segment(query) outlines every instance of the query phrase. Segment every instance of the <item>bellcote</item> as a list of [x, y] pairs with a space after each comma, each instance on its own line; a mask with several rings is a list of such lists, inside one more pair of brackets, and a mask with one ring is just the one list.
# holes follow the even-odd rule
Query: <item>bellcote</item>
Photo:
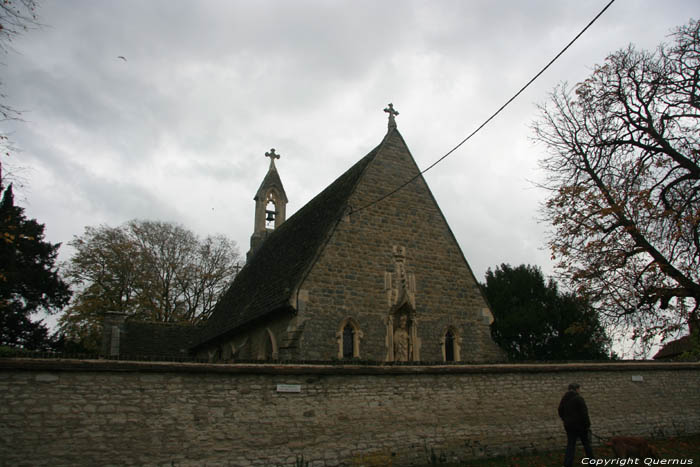
[[266, 199], [270, 193], [274, 193], [276, 198], [284, 204], [288, 202], [284, 188], [275, 165], [275, 159], [279, 159], [280, 155], [276, 153], [274, 147], [270, 151], [265, 153], [265, 156], [270, 158], [270, 163], [268, 171], [255, 195], [254, 200], [256, 201]]
[[249, 259], [261, 244], [269, 233], [280, 226], [286, 220], [286, 205], [288, 201], [283, 185], [275, 165], [275, 159], [281, 158], [274, 148], [264, 154], [271, 159], [268, 171], [254, 197], [255, 203], [255, 210], [254, 229], [251, 239], [251, 245], [247, 257]]

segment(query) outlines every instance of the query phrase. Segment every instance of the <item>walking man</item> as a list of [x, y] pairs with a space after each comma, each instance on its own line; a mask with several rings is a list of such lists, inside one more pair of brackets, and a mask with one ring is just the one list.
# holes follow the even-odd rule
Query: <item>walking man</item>
[[581, 440], [586, 456], [593, 459], [593, 453], [590, 442], [590, 421], [586, 404], [583, 398], [579, 393], [580, 385], [576, 383], [572, 383], [562, 398], [558, 410], [558, 414], [563, 421], [567, 436], [567, 444], [564, 463], [565, 467], [572, 467], [574, 458], [577, 439]]

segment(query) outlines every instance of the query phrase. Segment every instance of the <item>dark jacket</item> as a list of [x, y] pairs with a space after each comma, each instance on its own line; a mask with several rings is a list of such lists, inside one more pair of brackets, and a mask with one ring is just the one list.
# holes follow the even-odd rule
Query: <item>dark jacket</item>
[[563, 396], [559, 405], [558, 412], [559, 416], [563, 420], [566, 431], [569, 432], [586, 433], [590, 428], [590, 421], [586, 404], [582, 396], [575, 391], [570, 390]]

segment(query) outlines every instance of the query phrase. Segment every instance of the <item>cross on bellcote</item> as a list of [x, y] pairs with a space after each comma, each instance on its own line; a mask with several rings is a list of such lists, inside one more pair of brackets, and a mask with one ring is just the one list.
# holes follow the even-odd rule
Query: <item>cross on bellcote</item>
[[389, 103], [387, 108], [384, 109], [384, 113], [385, 112], [389, 114], [388, 128], [390, 129], [395, 128], [397, 127], [395, 119], [395, 116], [399, 115], [399, 112], [394, 109], [392, 103]]
[[280, 155], [275, 153], [275, 149], [271, 147], [270, 151], [265, 153], [265, 157], [269, 157], [270, 159], [270, 165], [273, 166], [274, 166], [274, 160], [276, 159], [280, 159]]

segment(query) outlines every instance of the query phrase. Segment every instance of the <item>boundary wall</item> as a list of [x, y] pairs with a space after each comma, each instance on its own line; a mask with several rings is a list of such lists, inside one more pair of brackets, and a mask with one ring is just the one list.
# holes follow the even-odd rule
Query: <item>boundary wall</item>
[[412, 366], [154, 363], [102, 360], [55, 360], [0, 358], [0, 466], [120, 465], [217, 466], [296, 466], [302, 457], [311, 466], [394, 465], [423, 465], [534, 450], [563, 449], [566, 439], [556, 408], [569, 382], [578, 382], [589, 409], [594, 434], [605, 438], [614, 434], [661, 437], [700, 433], [700, 363], [666, 363], [644, 362], [615, 363]]

